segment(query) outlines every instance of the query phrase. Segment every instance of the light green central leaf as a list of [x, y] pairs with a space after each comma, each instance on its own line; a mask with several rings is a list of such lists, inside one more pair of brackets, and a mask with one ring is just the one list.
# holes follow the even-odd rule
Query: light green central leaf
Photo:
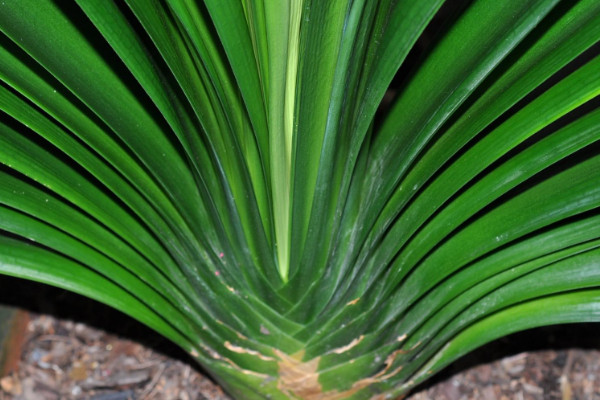
[[266, 13], [269, 66], [268, 87], [268, 101], [270, 150], [272, 170], [272, 181], [273, 202], [278, 268], [281, 277], [285, 282], [288, 278], [290, 260], [292, 188], [292, 168], [294, 141], [294, 124], [297, 93], [297, 78], [300, 46], [299, 44], [303, 5], [303, 0], [293, 0], [280, 2], [269, 2], [265, 4]]

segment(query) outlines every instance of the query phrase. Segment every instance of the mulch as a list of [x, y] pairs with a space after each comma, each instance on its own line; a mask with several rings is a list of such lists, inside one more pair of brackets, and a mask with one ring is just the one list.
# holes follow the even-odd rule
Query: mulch
[[29, 400], [41, 399], [48, 400], [73, 399], [106, 400], [129, 400], [138, 399], [169, 400], [194, 400], [198, 399], [219, 400], [229, 399], [218, 386], [197, 370], [191, 363], [167, 356], [156, 350], [133, 341], [81, 323], [57, 319], [48, 315], [33, 315], [28, 325], [26, 341], [17, 370], [0, 379], [0, 399]]
[[487, 364], [482, 364], [462, 371], [435, 383], [407, 398], [409, 400], [471, 400], [577, 400], [600, 399], [600, 352], [596, 350], [569, 349], [560, 351], [549, 350], [518, 353]]
[[[115, 311], [82, 298], [53, 289], [40, 288], [54, 299], [49, 313], [42, 307], [32, 307], [36, 312], [30, 314], [19, 362], [12, 371], [0, 378], [0, 400], [85, 400], [231, 400], [228, 396], [188, 358], [186, 354], [148, 329]], [[414, 391], [406, 400], [548, 400], [569, 400], [600, 399], [600, 338], [598, 325], [584, 324], [544, 328], [513, 335], [485, 346], [457, 362]]]

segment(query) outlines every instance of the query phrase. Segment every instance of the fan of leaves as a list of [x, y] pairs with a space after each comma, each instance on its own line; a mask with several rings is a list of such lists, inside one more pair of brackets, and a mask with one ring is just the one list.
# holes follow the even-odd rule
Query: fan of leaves
[[470, 1], [414, 0], [197, 0], [2, 0], [0, 12], [0, 272], [76, 291], [126, 312], [184, 348], [237, 398], [363, 399], [397, 397], [465, 353], [502, 335], [540, 325], [600, 320], [600, 102], [600, 3], [596, 0], [476, 0]]

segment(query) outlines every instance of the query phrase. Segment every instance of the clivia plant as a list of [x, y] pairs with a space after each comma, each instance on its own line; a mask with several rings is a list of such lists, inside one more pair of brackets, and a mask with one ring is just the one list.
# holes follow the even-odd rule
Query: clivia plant
[[0, 13], [0, 272], [69, 289], [110, 305], [139, 320], [186, 350], [236, 399], [383, 399], [399, 397], [462, 355], [500, 336], [541, 325], [600, 320], [600, 56], [600, 3], [596, 0], [483, 0], [461, 1], [423, 0], [1, 0]]

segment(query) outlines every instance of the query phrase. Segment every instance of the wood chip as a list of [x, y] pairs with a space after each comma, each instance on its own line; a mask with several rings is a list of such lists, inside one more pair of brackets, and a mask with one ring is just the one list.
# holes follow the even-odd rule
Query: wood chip
[[71, 379], [75, 381], [82, 381], [86, 379], [88, 377], [87, 368], [83, 363], [79, 362], [75, 362], [69, 373], [70, 380]]
[[20, 383], [19, 380], [15, 379], [15, 377], [9, 375], [0, 379], [0, 386], [4, 392], [14, 395], [21, 395], [22, 393], [22, 388]]

